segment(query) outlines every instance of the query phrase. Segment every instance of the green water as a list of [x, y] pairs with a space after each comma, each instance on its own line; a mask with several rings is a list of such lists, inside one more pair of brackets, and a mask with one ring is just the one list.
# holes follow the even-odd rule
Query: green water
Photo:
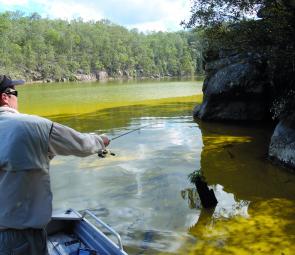
[[[196, 102], [201, 100], [201, 83], [193, 81], [154, 82], [141, 82], [66, 84], [28, 85], [20, 89], [20, 108], [22, 112], [38, 114], [85, 132], [105, 133], [112, 137], [147, 124], [152, 125], [123, 137], [112, 142], [110, 148], [117, 156], [100, 159], [94, 155], [86, 158], [64, 157], [56, 156], [51, 163], [51, 176], [54, 199], [54, 208], [58, 210], [73, 208], [80, 210], [88, 208], [95, 209], [95, 213], [121, 234], [125, 249], [130, 254], [289, 254], [294, 254], [295, 246], [295, 175], [284, 169], [273, 165], [266, 160], [267, 145], [272, 129], [265, 126], [242, 126], [197, 122], [192, 121], [192, 110]], [[210, 185], [214, 190], [219, 202], [215, 210], [207, 211], [202, 209], [194, 187], [186, 176], [196, 169], [201, 169]]]

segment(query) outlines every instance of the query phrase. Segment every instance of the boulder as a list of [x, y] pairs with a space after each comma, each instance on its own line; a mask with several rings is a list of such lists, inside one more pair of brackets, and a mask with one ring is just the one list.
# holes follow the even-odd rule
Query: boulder
[[40, 81], [44, 78], [43, 77], [42, 73], [38, 71], [32, 71], [34, 70], [30, 71], [29, 75], [30, 75], [31, 78], [32, 76], [32, 81]]
[[130, 79], [132, 76], [132, 70], [130, 73], [128, 70], [124, 70], [123, 72], [123, 76], [127, 78], [128, 79]]
[[96, 79], [100, 81], [103, 81], [108, 79], [108, 73], [105, 71], [97, 71], [96, 74]]
[[89, 75], [85, 74], [80, 74], [78, 73], [74, 75], [76, 81], [96, 81], [96, 76], [93, 74], [87, 74]]
[[295, 114], [286, 117], [279, 122], [276, 127], [272, 136], [269, 148], [269, 156], [274, 160], [284, 164], [285, 165], [292, 168], [295, 168]]
[[78, 74], [85, 74], [84, 70], [83, 69], [79, 69], [75, 72]]
[[122, 70], [118, 70], [117, 73], [117, 74], [118, 77], [122, 77], [123, 75], [123, 71]]
[[268, 107], [268, 99], [266, 96], [265, 64], [261, 55], [248, 53], [249, 54], [241, 54], [209, 62], [205, 68], [207, 75], [207, 77], [204, 82], [203, 89], [204, 98], [203, 103], [194, 109], [194, 116], [204, 120], [232, 120], [236, 121], [257, 120], [261, 120], [266, 119]]

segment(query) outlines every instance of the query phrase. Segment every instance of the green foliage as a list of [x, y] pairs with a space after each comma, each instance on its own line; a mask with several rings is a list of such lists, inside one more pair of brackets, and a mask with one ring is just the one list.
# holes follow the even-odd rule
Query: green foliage
[[273, 117], [279, 119], [295, 111], [295, 74], [294, 64], [295, 62], [295, 42], [294, 38], [295, 30], [295, 2], [288, 0], [276, 1], [278, 0], [247, 0], [243, 1], [223, 0], [213, 0], [209, 1], [201, 0], [193, 0], [192, 14], [189, 21], [182, 23], [187, 27], [194, 28], [199, 35], [195, 41], [198, 54], [202, 54], [202, 58], [207, 62], [223, 57], [235, 54], [253, 52], [258, 53], [262, 56], [265, 63], [265, 73], [267, 73], [268, 89], [269, 104]]
[[183, 24], [187, 27], [191, 28], [197, 26], [207, 27], [211, 27], [225, 22], [233, 22], [247, 18], [255, 16], [260, 7], [271, 2], [275, 2], [277, 1], [265, 0], [238, 0], [240, 1], [232, 0], [194, 0], [191, 10], [192, 14], [188, 22], [183, 21]]
[[188, 177], [191, 183], [195, 184], [196, 183], [198, 179], [200, 179], [204, 181], [205, 180], [202, 174], [201, 170], [196, 170], [194, 171], [188, 175]]
[[28, 79], [52, 79], [57, 80], [72, 79], [77, 72], [87, 74], [103, 70], [107, 71], [110, 76], [116, 76], [124, 73], [134, 76], [165, 76], [190, 75], [202, 72], [200, 66], [202, 55], [198, 53], [198, 49], [191, 47], [198, 39], [195, 33], [189, 31], [187, 32], [163, 33], [163, 32], [144, 34], [134, 30], [130, 31], [123, 27], [114, 24], [106, 20], [95, 22], [84, 22], [79, 19], [70, 21], [43, 19], [37, 13], [27, 16], [19, 12], [7, 12], [0, 14], [0, 69], [10, 70], [10, 74], [20, 73]]

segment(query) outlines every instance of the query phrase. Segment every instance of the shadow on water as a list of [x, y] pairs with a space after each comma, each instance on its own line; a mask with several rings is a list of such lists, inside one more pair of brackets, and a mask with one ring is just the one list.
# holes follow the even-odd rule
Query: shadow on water
[[163, 103], [155, 106], [140, 104], [142, 105], [133, 105], [117, 107], [99, 110], [91, 113], [77, 115], [75, 114], [54, 115], [47, 117], [50, 119], [72, 127], [79, 130], [79, 131], [86, 132], [95, 130], [99, 133], [104, 132], [108, 132], [112, 133], [116, 129], [124, 127], [129, 127], [132, 121], [136, 119], [147, 118], [145, 119], [152, 118], [150, 119], [161, 118], [166, 118], [186, 116], [192, 116], [192, 109], [195, 103], [191, 102], [186, 103], [182, 102], [178, 103], [176, 102], [174, 103]]
[[204, 146], [201, 155], [201, 169], [209, 185], [219, 184], [223, 186], [225, 191], [234, 194], [236, 199], [253, 201], [253, 200], [277, 198], [295, 199], [295, 175], [290, 174], [286, 169], [273, 165], [267, 158], [267, 151], [272, 129], [267, 126], [251, 126], [229, 125], [214, 123], [209, 123], [199, 122], [199, 127], [202, 133], [202, 138]]
[[[196, 206], [196, 215], [199, 215], [196, 223], [189, 228], [188, 232], [196, 238], [193, 244], [188, 243], [184, 248], [180, 250], [180, 254], [277, 254], [293, 254], [295, 246], [295, 175], [283, 168], [271, 164], [266, 158], [267, 148], [272, 130], [266, 126], [257, 127], [233, 125], [216, 123], [206, 123], [198, 121], [199, 127], [202, 133], [203, 147], [201, 154], [201, 171], [209, 185], [213, 188], [219, 202], [215, 208], [207, 209]], [[199, 200], [191, 195], [188, 199]], [[195, 204], [191, 201], [189, 205]]]

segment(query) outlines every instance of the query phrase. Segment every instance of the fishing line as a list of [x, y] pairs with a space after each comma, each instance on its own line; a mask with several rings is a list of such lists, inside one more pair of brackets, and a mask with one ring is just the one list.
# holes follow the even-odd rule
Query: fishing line
[[154, 125], [154, 123], [146, 125], [140, 127], [127, 132], [122, 134], [110, 139], [110, 141], [112, 141], [128, 134], [136, 131], [148, 126]]
[[[141, 129], [146, 127], [149, 126], [154, 125], [154, 123], [150, 123], [152, 124], [145, 125], [135, 129], [133, 129], [129, 131], [117, 136], [110, 139], [110, 142], [124, 136]], [[113, 156], [117, 155], [116, 154], [110, 151], [105, 149], [105, 150], [102, 151], [98, 153], [98, 157], [105, 158], [107, 154], [109, 154]]]

